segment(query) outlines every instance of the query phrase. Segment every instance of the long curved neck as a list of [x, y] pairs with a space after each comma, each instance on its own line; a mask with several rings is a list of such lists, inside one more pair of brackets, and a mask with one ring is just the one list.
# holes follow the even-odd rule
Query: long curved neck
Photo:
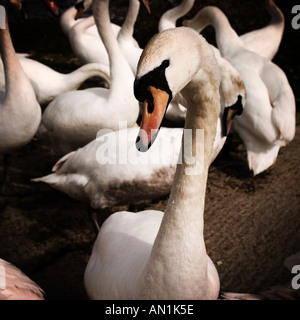
[[74, 6], [72, 6], [64, 12], [61, 16], [60, 21], [60, 25], [65, 35], [69, 35], [68, 34], [74, 25], [78, 23], [81, 20], [75, 20], [76, 10]]
[[[176, 297], [192, 298], [203, 297], [209, 291], [208, 268], [208, 258], [206, 251], [203, 234], [203, 218], [206, 186], [208, 173], [216, 130], [216, 125], [220, 110], [220, 99], [218, 91], [218, 84], [213, 81], [207, 81], [202, 87], [215, 93], [204, 99], [199, 94], [192, 95], [190, 89], [195, 87], [199, 88], [199, 83], [190, 82], [182, 93], [190, 105], [196, 106], [196, 108], [188, 108], [185, 124], [185, 129], [190, 129], [193, 133], [192, 143], [189, 144], [190, 140], [188, 131], [184, 130], [182, 149], [183, 159], [182, 164], [178, 164], [170, 196], [164, 216], [149, 259], [143, 274], [147, 279], [147, 287], [151, 286], [151, 278], [157, 283], [164, 283], [164, 290], [172, 289], [171, 296]], [[184, 149], [187, 144], [192, 148]], [[180, 274], [174, 274], [179, 268]], [[196, 136], [197, 129], [202, 129]], [[188, 152], [193, 149], [193, 155]], [[170, 278], [165, 276], [170, 274]], [[179, 292], [174, 292], [178, 288]]]
[[213, 26], [216, 32], [216, 40], [218, 47], [223, 55], [225, 55], [231, 51], [235, 52], [238, 47], [243, 46], [242, 42], [237, 34], [231, 26], [227, 18], [223, 12], [219, 8], [211, 6], [208, 6], [203, 9], [198, 12], [198, 13], [193, 19], [186, 22], [186, 25], [200, 32], [209, 25]]
[[177, 19], [181, 18], [182, 17], [190, 11], [194, 4], [194, 0], [183, 0], [180, 5], [176, 6], [176, 7], [169, 10], [163, 14], [159, 22], [159, 27], [158, 27], [160, 32], [168, 29], [175, 28]]
[[0, 44], [1, 42], [0, 49], [1, 55], [4, 67], [5, 76], [6, 92], [6, 99], [10, 99], [9, 98], [19, 94], [21, 89], [25, 91], [27, 90], [32, 90], [30, 83], [21, 66], [18, 58], [15, 52], [10, 35], [7, 18], [6, 16], [5, 23], [5, 28], [0, 30]]
[[270, 24], [274, 24], [279, 25], [284, 27], [284, 23], [285, 19], [283, 14], [281, 10], [278, 7], [273, 0], [266, 0], [266, 6], [269, 14], [270, 14], [272, 18]]
[[139, 12], [140, 6], [140, 4], [138, 0], [130, 0], [129, 2], [129, 6], [126, 18], [119, 32], [118, 37], [118, 38], [123, 37], [132, 37], [134, 32], [134, 26]]
[[109, 57], [110, 67], [110, 95], [116, 89], [116, 90], [125, 85], [123, 76], [127, 75], [127, 83], [128, 81], [128, 74], [132, 74], [132, 78], [134, 78], [133, 74], [126, 60], [122, 54], [115, 36], [112, 29], [109, 14], [109, 0], [94, 0], [93, 5], [93, 13], [97, 27], [98, 31], [106, 49]]

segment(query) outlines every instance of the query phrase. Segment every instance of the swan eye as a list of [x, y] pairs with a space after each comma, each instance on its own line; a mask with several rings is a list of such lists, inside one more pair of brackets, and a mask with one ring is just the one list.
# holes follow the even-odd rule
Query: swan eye
[[165, 68], [169, 67], [170, 63], [170, 61], [171, 60], [167, 59], [163, 61], [161, 65], [161, 67]]

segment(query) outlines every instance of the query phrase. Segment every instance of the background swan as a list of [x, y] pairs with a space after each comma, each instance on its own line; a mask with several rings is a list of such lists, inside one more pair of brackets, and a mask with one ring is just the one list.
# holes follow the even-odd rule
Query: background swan
[[[82, 66], [68, 74], [64, 74], [56, 71], [45, 65], [37, 61], [22, 55], [18, 55], [19, 61], [24, 71], [31, 82], [39, 104], [44, 105], [49, 103], [57, 96], [62, 93], [77, 89], [84, 81], [94, 76], [98, 76], [105, 80], [108, 85], [110, 81], [109, 74], [109, 68], [104, 65], [96, 63], [87, 64]], [[5, 90], [5, 80], [2, 60], [0, 58], [0, 90]]]
[[[158, 129], [169, 100], [184, 88], [184, 96], [189, 102], [185, 128], [201, 128], [205, 129], [204, 142], [204, 154], [196, 152], [196, 164], [188, 165], [190, 155], [184, 158], [183, 164], [177, 167], [171, 194], [165, 213], [158, 211], [145, 211], [137, 213], [123, 212], [115, 213], [105, 221], [96, 240], [84, 275], [85, 286], [89, 297], [93, 299], [217, 299], [219, 291], [219, 281], [218, 274], [212, 262], [206, 253], [203, 235], [203, 213], [207, 173], [216, 132], [216, 126], [220, 111], [219, 83], [220, 79], [219, 70], [212, 51], [204, 39], [190, 28], [176, 28], [159, 34], [151, 40], [144, 51], [138, 67], [137, 80], [135, 84], [135, 94], [140, 101], [145, 100], [144, 110], [148, 109], [147, 105], [153, 101], [153, 112], [150, 116], [143, 112], [142, 130]], [[196, 96], [189, 95], [190, 86], [202, 84], [203, 90]], [[146, 147], [154, 141], [153, 137], [147, 136], [145, 141], [142, 134], [140, 141]], [[204, 155], [204, 163], [200, 175], [195, 175], [199, 168], [200, 157]], [[187, 55], [182, 54], [186, 47], [190, 47]], [[191, 146], [196, 148], [194, 138]], [[138, 142], [138, 149], [143, 146]], [[158, 72], [153, 74], [159, 68]]]
[[[20, 64], [12, 43], [9, 31], [8, 23], [6, 18], [6, 29], [0, 29], [0, 44], [1, 56], [3, 60], [6, 84], [6, 91], [1, 91], [0, 94], [0, 154], [7, 155], [24, 146], [33, 138], [39, 126], [41, 119], [41, 109], [36, 99], [34, 91], [30, 82], [23, 70]], [[0, 5], [6, 5], [5, 1], [1, 0]], [[4, 174], [6, 175], [8, 171], [4, 170]], [[3, 180], [5, 181], [7, 177]]]
[[42, 289], [22, 272], [17, 268], [3, 259], [0, 259], [0, 300], [44, 300], [44, 293]]
[[132, 89], [134, 76], [126, 60], [121, 52], [117, 41], [113, 33], [110, 22], [108, 8], [100, 12], [96, 2], [93, 3], [93, 12], [99, 33], [107, 49], [110, 60], [110, 89], [100, 88], [93, 88], [85, 90], [75, 91], [71, 91], [58, 96], [48, 105], [43, 115], [41, 127], [39, 131], [41, 136], [49, 138], [56, 149], [64, 154], [83, 146], [94, 139], [100, 129], [106, 129], [119, 130], [119, 121], [127, 121], [128, 127], [132, 127], [136, 122], [139, 111], [139, 105], [132, 95]]
[[[75, 12], [73, 7], [70, 12], [66, 12], [66, 15], [62, 19], [62, 27], [69, 40], [74, 53], [82, 63], [98, 62], [103, 64], [109, 66], [109, 58], [105, 47], [96, 27], [94, 17], [92, 16], [86, 18], [82, 18], [79, 22], [72, 22], [70, 27], [70, 23], [65, 21], [74, 20]], [[136, 21], [140, 6], [140, 1], [145, 5], [148, 11], [150, 11], [148, 1], [142, 0], [130, 0], [127, 15], [121, 27], [115, 24], [111, 23], [111, 26], [114, 34], [117, 38], [122, 52], [134, 73], [135, 75], [137, 63], [142, 51], [138, 43], [133, 36], [135, 20]]]
[[[109, 58], [106, 49], [98, 32], [93, 15], [75, 20], [75, 16], [77, 12], [76, 8], [73, 6], [65, 11], [61, 17], [60, 21], [61, 27], [66, 36], [67, 36], [74, 54], [80, 61], [82, 64], [93, 63], [100, 63], [105, 66], [109, 66]], [[112, 24], [112, 27], [116, 37], [121, 27]]]
[[231, 63], [239, 72], [245, 84], [247, 95], [247, 103], [242, 116], [237, 118], [233, 125], [233, 129], [240, 135], [246, 147], [247, 151], [249, 168], [253, 171], [255, 175], [260, 173], [273, 165], [277, 157], [280, 147], [284, 146], [292, 140], [295, 134], [295, 113], [296, 111], [294, 94], [284, 73], [279, 67], [267, 59], [245, 48], [241, 40], [231, 27], [228, 20], [222, 11], [215, 7], [206, 7], [198, 12], [197, 19], [193, 19], [192, 23], [186, 21], [186, 25], [200, 31], [208, 25], [213, 25], [216, 31], [216, 38], [219, 49], [223, 57]]
[[142, 154], [137, 151], [135, 147], [135, 142], [139, 129], [138, 127], [134, 127], [103, 134], [97, 139], [91, 142], [82, 148], [68, 154], [58, 161], [53, 168], [54, 173], [41, 178], [33, 179], [33, 181], [47, 183], [52, 187], [61, 191], [78, 200], [84, 201], [88, 201], [91, 207], [95, 209], [99, 209], [110, 208], [119, 204], [128, 204], [135, 203], [140, 200], [153, 199], [169, 194], [173, 180], [180, 149], [180, 144], [182, 137], [182, 128], [161, 128], [161, 134], [158, 138], [159, 141], [153, 147], [148, 154]]
[[[240, 39], [243, 45], [246, 49], [254, 52], [270, 60], [272, 60], [279, 48], [282, 38], [284, 30], [284, 26], [285, 22], [284, 16], [280, 9], [273, 0], [265, 0], [265, 5], [267, 10], [271, 17], [270, 23], [266, 26], [262, 28], [257, 30], [253, 30], [239, 36]], [[205, 10], [200, 13], [195, 15], [193, 19], [186, 20], [182, 23], [185, 25], [193, 28], [197, 30], [202, 23], [203, 17]], [[190, 2], [192, 7], [193, 0], [185, 0], [182, 2]]]

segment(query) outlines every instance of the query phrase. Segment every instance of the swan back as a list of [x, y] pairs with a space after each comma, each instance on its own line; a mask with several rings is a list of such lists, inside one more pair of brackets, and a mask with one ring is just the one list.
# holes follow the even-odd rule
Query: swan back
[[44, 294], [42, 289], [22, 272], [17, 268], [3, 259], [0, 259], [0, 300], [44, 300], [43, 294]]

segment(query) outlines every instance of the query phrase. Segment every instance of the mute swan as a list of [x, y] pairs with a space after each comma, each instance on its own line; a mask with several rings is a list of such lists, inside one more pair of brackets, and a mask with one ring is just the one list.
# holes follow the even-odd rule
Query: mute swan
[[[30, 82], [23, 70], [16, 55], [11, 39], [8, 26], [7, 15], [5, 18], [6, 27], [4, 29], [0, 29], [0, 44], [1, 56], [3, 60], [6, 83], [6, 91], [0, 91], [0, 153], [6, 156], [16, 150], [29, 143], [34, 136], [39, 126], [41, 118], [41, 109], [36, 99], [34, 91]], [[4, 0], [0, 0], [0, 4], [5, 6], [6, 2]], [[3, 181], [7, 183], [7, 175]], [[5, 168], [4, 173], [7, 174], [7, 168]]]
[[[99, 63], [93, 63], [84, 65], [73, 71], [67, 74], [60, 73], [39, 62], [22, 55], [18, 55], [19, 61], [24, 71], [31, 83], [35, 92], [39, 104], [44, 105], [49, 103], [57, 96], [62, 93], [77, 89], [84, 81], [94, 76], [98, 76], [105, 80], [109, 84], [110, 80], [109, 75], [109, 68]], [[1, 58], [0, 61], [0, 90], [5, 90], [5, 83], [3, 65]]]
[[26, 275], [13, 265], [2, 259], [0, 259], [0, 300], [44, 300], [43, 294], [43, 290], [30, 279]]
[[[100, 63], [105, 66], [109, 66], [109, 58], [107, 52], [98, 32], [93, 15], [88, 17], [75, 20], [77, 9], [73, 6], [63, 13], [60, 20], [60, 24], [62, 29], [64, 33], [68, 38], [73, 52], [80, 62], [84, 64], [91, 63]], [[116, 37], [120, 29], [120, 27], [114, 24], [112, 24], [113, 31]]]
[[215, 7], [206, 7], [197, 13], [197, 19], [185, 22], [186, 25], [200, 31], [210, 24], [215, 27], [217, 44], [222, 56], [232, 64], [239, 72], [245, 84], [247, 95], [247, 102], [243, 114], [234, 121], [233, 128], [241, 137], [246, 147], [247, 151], [249, 168], [256, 175], [267, 169], [275, 163], [280, 147], [284, 146], [294, 138], [295, 132], [295, 97], [284, 72], [276, 65], [267, 59], [253, 52], [246, 49], [241, 40], [231, 27], [228, 20], [222, 11]]
[[97, 133], [100, 129], [107, 129], [118, 130], [119, 126], [119, 121], [127, 121], [127, 126], [132, 127], [136, 122], [139, 112], [139, 104], [134, 98], [132, 94], [132, 88], [134, 80], [134, 76], [126, 60], [121, 52], [117, 41], [112, 30], [109, 17], [108, 6], [100, 6], [94, 0], [93, 7], [93, 12], [99, 33], [107, 49], [110, 59], [110, 72], [111, 78], [109, 90], [104, 88], [93, 88], [85, 90], [67, 92], [58, 96], [48, 105], [43, 114], [41, 127], [39, 131], [41, 137], [44, 136], [50, 139], [54, 147], [59, 151], [65, 154], [85, 145], [96, 137]]
[[[61, 191], [78, 200], [84, 200], [89, 202], [91, 207], [95, 209], [104, 209], [120, 204], [130, 204], [140, 200], [153, 199], [164, 196], [170, 193], [179, 152], [182, 135], [182, 129], [176, 128], [168, 129], [163, 127], [158, 137], [158, 141], [149, 151], [146, 155], [133, 151], [134, 140], [137, 135], [138, 128], [129, 128], [100, 135], [97, 139], [80, 149], [66, 155], [56, 163], [53, 169], [53, 173], [44, 177], [33, 179], [33, 181], [47, 183], [52, 187]], [[228, 115], [234, 111], [240, 113], [245, 104], [246, 98], [245, 88], [238, 72], [225, 60], [219, 57], [217, 60], [220, 68], [221, 76], [220, 90], [221, 102], [221, 111], [218, 121], [211, 162], [215, 160], [226, 140], [226, 136], [229, 129], [226, 122]], [[218, 51], [214, 55], [220, 55]]]
[[[162, 32], [154, 36], [147, 45], [140, 59], [135, 84], [135, 95], [139, 101], [145, 101], [141, 129], [136, 147], [145, 152], [153, 142], [168, 104], [175, 95], [181, 91], [188, 104], [185, 129], [192, 129], [195, 135], [196, 129], [204, 129], [203, 153], [196, 145], [196, 139], [192, 139], [192, 148], [195, 159], [182, 145], [183, 155], [183, 164], [177, 166], [171, 193], [165, 213], [158, 211], [145, 211], [136, 213], [126, 212], [118, 212], [110, 216], [103, 224], [97, 238], [84, 274], [84, 282], [88, 296], [92, 299], [168, 299], [217, 299], [219, 292], [219, 278], [216, 268], [206, 252], [203, 234], [203, 217], [206, 183], [220, 109], [220, 98], [219, 93], [220, 73], [212, 50], [203, 37], [190, 28], [180, 27]], [[194, 91], [194, 85], [199, 88], [198, 94], [190, 94], [190, 90]], [[184, 132], [183, 142], [187, 139]]]
[[[69, 40], [74, 53], [79, 59], [83, 63], [99, 62], [105, 65], [109, 65], [109, 58], [106, 50], [97, 30], [93, 16], [82, 18], [79, 22], [69, 22], [70, 20], [74, 21], [75, 8], [70, 8], [62, 17], [61, 24], [63, 29]], [[141, 1], [150, 13], [149, 5], [147, 0], [129, 0], [129, 7], [127, 15], [122, 27], [115, 24], [111, 24], [115, 37], [117, 37], [121, 50], [128, 62], [135, 75], [137, 63], [142, 51], [137, 41], [133, 38], [134, 26], [140, 7], [139, 2]]]

